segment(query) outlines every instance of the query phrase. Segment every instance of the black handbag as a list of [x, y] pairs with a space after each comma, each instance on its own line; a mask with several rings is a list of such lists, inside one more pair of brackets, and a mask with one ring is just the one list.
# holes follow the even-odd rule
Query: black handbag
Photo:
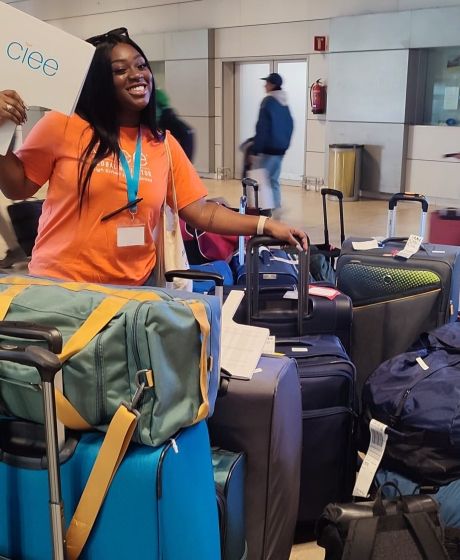
[[317, 524], [317, 544], [326, 549], [325, 560], [385, 560], [389, 559], [420, 560], [448, 560], [449, 556], [443, 544], [443, 531], [440, 525], [438, 514], [438, 505], [432, 497], [425, 495], [402, 496], [399, 492], [399, 498], [388, 500], [382, 500], [382, 489], [386, 486], [397, 486], [392, 483], [385, 483], [378, 491], [375, 501], [339, 504], [335, 503], [327, 505]]

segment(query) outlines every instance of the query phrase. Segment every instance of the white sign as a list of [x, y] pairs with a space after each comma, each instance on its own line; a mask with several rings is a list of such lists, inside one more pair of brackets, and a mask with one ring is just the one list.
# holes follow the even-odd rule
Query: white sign
[[[73, 113], [91, 62], [95, 50], [94, 46], [59, 29], [35, 18], [0, 1], [0, 90], [10, 89], [16, 90], [28, 106], [37, 106], [56, 110], [69, 115]], [[0, 136], [0, 154], [5, 142], [5, 135], [9, 137], [7, 148], [13, 135], [2, 132]]]

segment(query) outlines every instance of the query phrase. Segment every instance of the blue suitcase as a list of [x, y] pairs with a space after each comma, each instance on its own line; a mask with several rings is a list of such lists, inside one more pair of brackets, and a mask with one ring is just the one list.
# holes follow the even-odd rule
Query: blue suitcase
[[[233, 274], [229, 264], [225, 261], [216, 261], [198, 265], [190, 265], [190, 271], [197, 271], [212, 275], [217, 274], [222, 276], [224, 286], [229, 286], [233, 285]], [[214, 289], [215, 283], [212, 279], [197, 279], [193, 278], [193, 293], [199, 293], [206, 294], [210, 292]]]
[[[38, 369], [43, 389], [45, 413], [45, 429], [40, 425], [15, 419], [3, 419], [0, 432], [0, 557], [18, 560], [64, 560], [64, 528], [72, 517], [105, 437], [98, 432], [84, 434], [79, 440], [69, 437], [58, 454], [53, 380], [61, 365], [55, 354], [62, 350], [62, 338], [59, 331], [28, 323], [1, 321], [0, 328], [1, 335], [46, 341], [53, 353], [39, 346], [18, 347], [10, 340], [0, 342], [0, 360], [20, 363]], [[175, 560], [182, 558], [197, 560], [214, 560], [220, 558], [219, 526], [208, 430], [205, 421], [183, 430], [163, 445], [156, 448], [131, 444], [113, 479], [80, 559], [108, 558], [112, 559], [143, 558], [154, 560]]]
[[[220, 545], [216, 498], [209, 442], [206, 423], [202, 422], [179, 432], [175, 440], [157, 448], [132, 444], [116, 474], [81, 558], [85, 559], [108, 558], [112, 560], [132, 558], [171, 560], [185, 559], [196, 560], [215, 560], [220, 558]], [[0, 554], [16, 560], [47, 560], [52, 558], [51, 537], [49, 526], [47, 471], [33, 466], [41, 459], [25, 461], [30, 468], [8, 463], [4, 453], [0, 468]], [[67, 453], [74, 446], [74, 451], [61, 467], [62, 490], [66, 523], [70, 521], [101, 445], [103, 435], [96, 433], [84, 434], [78, 443], [68, 441]], [[18, 463], [18, 457], [9, 458]]]
[[[297, 285], [298, 281], [298, 261], [295, 255], [282, 249], [264, 246], [259, 249], [259, 259], [258, 274], [260, 286], [275, 287], [284, 287], [287, 289]], [[236, 284], [245, 286], [247, 283], [247, 268], [246, 263], [241, 264], [234, 260], [240, 257], [234, 257], [233, 264], [235, 268], [235, 276]]]

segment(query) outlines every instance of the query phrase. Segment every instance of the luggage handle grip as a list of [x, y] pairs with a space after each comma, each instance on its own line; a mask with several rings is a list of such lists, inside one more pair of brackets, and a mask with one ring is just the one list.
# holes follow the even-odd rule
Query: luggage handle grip
[[428, 212], [428, 202], [425, 196], [417, 193], [406, 192], [404, 193], [397, 193], [393, 194], [389, 201], [389, 211], [394, 210], [396, 206], [399, 201], [415, 201], [420, 202], [422, 206], [422, 210], [424, 213]]
[[56, 374], [62, 367], [61, 360], [53, 353], [46, 349], [36, 346], [19, 346], [3, 343], [0, 346], [0, 361], [8, 361], [36, 368], [42, 381], [46, 383], [52, 383]]
[[332, 196], [338, 198], [339, 200], [343, 200], [343, 193], [340, 191], [335, 189], [323, 187], [322, 189], [321, 187], [321, 194], [323, 197], [328, 196]]
[[253, 191], [258, 191], [259, 187], [258, 182], [254, 179], [247, 177], [246, 177], [242, 179], [243, 188], [244, 187], [251, 187], [255, 190]]
[[223, 276], [219, 274], [214, 272], [210, 272], [195, 270], [171, 270], [165, 273], [165, 280], [168, 282], [172, 282], [174, 278], [182, 278], [186, 279], [203, 281], [207, 280], [214, 281], [217, 286], [224, 286], [224, 280]]
[[63, 341], [62, 336], [58, 329], [31, 322], [13, 321], [0, 321], [0, 335], [33, 340], [42, 340], [48, 343], [48, 349], [55, 354], [59, 354], [62, 350]]

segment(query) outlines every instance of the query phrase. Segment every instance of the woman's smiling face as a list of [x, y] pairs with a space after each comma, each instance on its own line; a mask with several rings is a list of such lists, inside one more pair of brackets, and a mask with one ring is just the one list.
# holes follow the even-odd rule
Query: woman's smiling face
[[118, 43], [113, 48], [111, 52], [111, 60], [113, 77], [117, 100], [119, 105], [119, 121], [121, 126], [135, 126], [139, 124], [140, 116], [140, 112], [148, 105], [152, 91], [152, 75], [145, 59], [133, 46], [123, 43]]

